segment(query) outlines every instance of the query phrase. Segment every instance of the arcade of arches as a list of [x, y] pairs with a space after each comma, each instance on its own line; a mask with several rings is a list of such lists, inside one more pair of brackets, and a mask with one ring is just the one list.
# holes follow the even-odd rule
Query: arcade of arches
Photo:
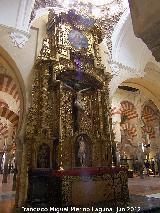
[[[157, 184], [154, 189], [155, 179], [159, 184], [160, 164], [160, 65], [156, 54], [156, 60], [152, 54], [154, 48], [149, 45], [147, 33], [138, 31], [136, 26], [134, 2], [123, 0], [102, 1], [68, 0], [63, 1], [59, 0], [50, 1], [38, 0], [16, 0], [11, 6], [7, 0], [1, 0], [0, 6], [0, 126], [0, 213], [12, 212], [11, 206], [20, 207], [26, 203], [29, 185], [32, 178], [28, 180], [28, 171], [35, 168], [38, 150], [42, 149], [41, 153], [44, 157], [43, 149], [49, 149], [47, 143], [54, 150], [47, 160], [40, 159], [37, 167], [61, 170], [77, 167], [109, 167], [124, 168], [128, 170], [129, 182], [129, 194], [147, 195], [145, 188], [145, 183], [151, 185], [151, 190], [148, 194], [160, 193], [160, 188]], [[53, 35], [53, 22], [50, 14], [67, 14], [76, 16], [71, 20], [74, 27], [73, 31], [80, 33], [78, 38], [84, 40], [75, 45], [76, 37], [67, 43], [65, 48], [57, 53], [52, 46], [57, 42]], [[59, 116], [66, 110], [66, 120], [73, 119], [74, 126], [70, 134], [64, 123], [58, 136], [54, 128], [57, 118], [54, 109], [61, 109]], [[98, 117], [97, 122], [101, 122], [98, 129], [94, 122], [95, 128], [93, 138], [87, 135], [89, 131], [90, 118], [96, 116], [97, 112], [103, 114], [104, 108], [104, 123]], [[67, 140], [64, 146], [60, 141], [63, 136], [63, 128], [65, 129], [65, 133], [79, 140], [79, 150], [73, 152], [74, 146], [69, 144]], [[67, 74], [63, 74], [62, 70], [57, 70], [65, 67], [65, 62], [73, 59], [79, 79], [71, 74], [71, 67], [66, 70]], [[86, 67], [92, 66], [92, 72], [87, 72], [85, 81], [81, 81], [84, 70], [83, 64], [86, 58], [79, 53], [81, 45], [84, 55], [91, 58]], [[91, 30], [94, 35], [92, 41], [97, 39], [98, 43], [89, 43], [90, 47], [84, 39], [88, 38], [94, 19], [95, 28]], [[108, 136], [111, 143], [107, 148], [111, 152], [112, 158], [109, 152], [105, 153], [96, 150], [103, 149], [103, 144]], [[67, 107], [58, 108], [55, 102], [60, 92], [64, 92], [61, 98]], [[97, 106], [94, 101], [98, 100], [99, 108], [91, 113], [85, 108], [89, 102], [85, 101], [90, 97], [90, 110]], [[74, 158], [65, 164], [62, 159], [62, 153], [67, 159]], [[72, 49], [71, 44], [74, 46], [79, 45], [76, 51], [68, 53]], [[9, 204], [1, 198], [1, 194], [8, 197]], [[61, 26], [61, 30], [68, 29], [69, 18], [66, 25]], [[103, 141], [100, 149], [94, 140]], [[88, 123], [84, 132], [82, 121]], [[67, 105], [67, 101], [71, 99], [73, 94], [72, 104]], [[65, 114], [60, 120], [60, 126], [64, 121]], [[67, 148], [71, 153], [61, 152]], [[50, 59], [52, 68], [47, 68]], [[143, 185], [142, 193], [137, 188]], [[145, 167], [147, 161], [150, 165], [149, 169]], [[84, 27], [85, 23], [88, 28], [87, 34]], [[55, 37], [61, 33], [55, 30]], [[41, 146], [37, 148], [39, 141], [42, 140]], [[100, 93], [107, 88], [108, 93]], [[50, 80], [46, 80], [48, 75], [52, 76]], [[98, 71], [92, 74], [96, 66]], [[95, 79], [88, 79], [91, 74]], [[89, 54], [84, 53], [88, 47]], [[83, 113], [87, 117], [81, 119]], [[41, 136], [31, 136], [33, 133]], [[78, 158], [72, 156], [77, 153]], [[102, 63], [102, 67], [96, 65]], [[33, 109], [37, 109], [37, 115]], [[73, 110], [73, 116], [69, 115]], [[9, 210], [5, 210], [5, 204]], [[136, 3], [136, 7], [141, 6]], [[85, 147], [87, 151], [83, 153]], [[80, 15], [81, 19], [77, 20]], [[75, 27], [76, 23], [79, 27]]]

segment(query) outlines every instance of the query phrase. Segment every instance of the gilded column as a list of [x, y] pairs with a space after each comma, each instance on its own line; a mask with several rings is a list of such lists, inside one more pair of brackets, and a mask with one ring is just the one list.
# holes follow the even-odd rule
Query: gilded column
[[108, 87], [104, 89], [106, 90], [102, 90], [101, 92], [102, 102], [101, 101], [102, 106], [102, 110], [103, 126], [103, 137], [102, 135], [105, 145], [105, 152], [106, 158], [105, 158], [107, 167], [112, 165], [112, 145], [111, 127], [112, 129], [111, 124], [110, 110], [109, 97], [109, 91]]

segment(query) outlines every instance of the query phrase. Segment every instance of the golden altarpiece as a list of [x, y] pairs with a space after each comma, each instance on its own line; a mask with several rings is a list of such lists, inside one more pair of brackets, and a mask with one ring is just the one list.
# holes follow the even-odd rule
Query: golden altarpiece
[[[80, 177], [87, 174], [87, 177], [93, 175], [95, 180], [101, 180], [100, 175], [104, 176], [109, 171], [103, 168], [110, 167], [109, 172], [112, 173], [111, 168], [113, 162], [115, 158], [114, 154], [113, 137], [111, 129], [111, 124], [109, 98], [109, 90], [108, 85], [111, 78], [110, 74], [105, 69], [101, 63], [99, 52], [99, 44], [102, 40], [101, 30], [95, 23], [94, 19], [82, 16], [76, 13], [72, 10], [67, 13], [62, 13], [57, 15], [52, 11], [49, 12], [47, 27], [48, 38], [44, 39], [43, 46], [39, 56], [36, 61], [32, 91], [32, 105], [28, 114], [26, 130], [26, 138], [28, 149], [27, 153], [28, 159], [28, 166], [31, 171], [38, 171], [38, 173], [31, 172], [31, 177], [29, 174], [29, 188], [33, 188], [34, 182], [32, 177], [36, 174], [42, 177], [48, 167], [50, 174], [61, 174], [63, 176], [62, 193], [65, 198], [61, 204], [63, 205], [76, 204], [80, 205], [83, 204], [82, 197], [73, 201], [71, 197], [72, 191], [69, 196], [64, 193], [67, 181], [74, 182], [76, 176], [80, 182], [84, 181]], [[126, 193], [125, 197], [128, 199], [127, 179], [124, 171], [117, 170], [113, 172], [124, 182], [124, 189], [121, 193], [121, 198]], [[105, 196], [100, 196], [102, 200], [106, 200]], [[91, 202], [95, 201], [92, 195]], [[121, 189], [123, 183], [119, 183]], [[116, 199], [113, 194], [112, 199]], [[83, 186], [82, 182], [79, 186]], [[67, 170], [67, 175], [64, 174]]]

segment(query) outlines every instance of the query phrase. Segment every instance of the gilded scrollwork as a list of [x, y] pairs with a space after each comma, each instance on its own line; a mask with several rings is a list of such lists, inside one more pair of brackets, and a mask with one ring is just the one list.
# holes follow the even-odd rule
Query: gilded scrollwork
[[[29, 169], [36, 169], [35, 171], [42, 172], [47, 171], [49, 180], [53, 179], [57, 185], [59, 191], [57, 192], [62, 206], [75, 206], [83, 203], [100, 201], [110, 201], [128, 199], [127, 177], [125, 172], [120, 169], [112, 168], [114, 141], [110, 111], [109, 94], [109, 83], [111, 76], [102, 65], [99, 55], [99, 50], [98, 46], [102, 39], [102, 34], [100, 28], [89, 17], [87, 19], [92, 25], [86, 29], [86, 17], [72, 12], [56, 14], [50, 10], [47, 28], [48, 38], [44, 39], [41, 52], [35, 63], [34, 77], [32, 87], [32, 103], [27, 116], [26, 129], [25, 135], [27, 151], [27, 165]], [[83, 23], [75, 25], [75, 20], [80, 19]], [[94, 194], [85, 184], [93, 186]], [[56, 196], [56, 191], [53, 195]], [[88, 200], [85, 200], [85, 195]]]
[[[34, 19], [36, 15], [36, 11], [41, 8], [52, 7], [53, 9], [58, 8], [61, 10], [66, 11], [66, 12], [71, 9], [77, 11], [82, 14], [88, 15], [92, 17], [95, 16], [96, 18], [96, 24], [100, 26], [103, 30], [103, 37], [105, 37], [107, 46], [108, 46], [109, 52], [111, 57], [112, 47], [112, 43], [111, 39], [114, 28], [122, 16], [122, 14], [128, 9], [127, 3], [126, 5], [125, 1], [119, 0], [113, 0], [112, 3], [107, 3], [109, 2], [104, 1], [104, 4], [96, 5], [87, 1], [76, 1], [78, 0], [70, 1], [65, 1], [69, 3], [66, 6], [63, 1], [59, 0], [52, 1], [50, 0], [36, 0], [34, 5], [33, 12], [32, 10], [30, 21]], [[112, 8], [112, 4], [115, 9], [113, 10]], [[98, 17], [95, 15], [99, 13]]]
[[[55, 138], [59, 141], [57, 158], [58, 166], [62, 168], [68, 168], [75, 167], [75, 145], [76, 136], [82, 133], [86, 134], [91, 139], [92, 147], [92, 166], [112, 165], [112, 142], [111, 125], [109, 109], [109, 91], [108, 86], [111, 76], [109, 72], [106, 72], [101, 63], [98, 46], [102, 39], [101, 29], [93, 22], [90, 28], [86, 30], [84, 26], [81, 31], [73, 25], [74, 18], [70, 21], [70, 13], [61, 13], [58, 15], [51, 10], [49, 14], [47, 28], [48, 38], [43, 41], [42, 49], [38, 58], [35, 64], [35, 69], [32, 90], [32, 104], [27, 117], [26, 134], [26, 138], [28, 142], [28, 157], [29, 161], [35, 161], [36, 157], [33, 153], [37, 151], [40, 144], [45, 143], [50, 145], [51, 156], [55, 154], [52, 153], [53, 139]], [[76, 14], [72, 10], [72, 16], [81, 20], [86, 20], [86, 17]], [[89, 18], [87, 21], [91, 21]], [[85, 21], [82, 25], [85, 25]]]

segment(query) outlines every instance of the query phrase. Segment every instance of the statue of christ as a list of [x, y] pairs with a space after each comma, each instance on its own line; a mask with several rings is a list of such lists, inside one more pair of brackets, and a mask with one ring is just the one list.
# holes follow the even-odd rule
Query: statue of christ
[[70, 86], [66, 84], [63, 85], [74, 93], [73, 100], [73, 114], [74, 126], [74, 130], [77, 131], [79, 130], [79, 126], [80, 118], [81, 113], [85, 111], [85, 107], [83, 102], [82, 99], [82, 93], [83, 93], [91, 89], [90, 87], [88, 88], [82, 89], [77, 91], [76, 89], [76, 85], [75, 84], [75, 89]]

